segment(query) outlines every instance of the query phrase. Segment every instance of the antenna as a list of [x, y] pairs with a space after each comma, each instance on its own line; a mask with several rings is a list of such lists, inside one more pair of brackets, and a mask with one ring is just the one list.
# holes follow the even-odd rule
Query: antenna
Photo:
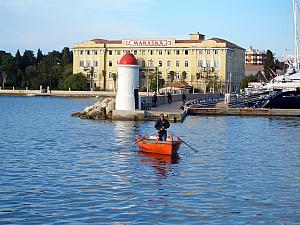
[[298, 5], [297, 0], [293, 0], [293, 7], [294, 23], [294, 46], [295, 50], [294, 55], [295, 61], [294, 59], [295, 67], [296, 71], [299, 70], [299, 54], [298, 37]]

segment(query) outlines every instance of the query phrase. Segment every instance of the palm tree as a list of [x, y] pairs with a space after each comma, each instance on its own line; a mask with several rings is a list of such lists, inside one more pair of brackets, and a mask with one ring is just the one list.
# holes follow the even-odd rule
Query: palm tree
[[114, 82], [114, 92], [116, 92], [116, 81], [118, 76], [117, 73], [112, 73], [112, 77]]
[[171, 91], [172, 89], [172, 84], [174, 80], [175, 76], [175, 72], [174, 71], [170, 71], [169, 73], [171, 86]]
[[183, 71], [181, 74], [181, 81], [185, 81], [187, 73], [185, 72], [187, 71]]
[[103, 89], [105, 92], [106, 88], [106, 71], [104, 70], [102, 70], [103, 82]]

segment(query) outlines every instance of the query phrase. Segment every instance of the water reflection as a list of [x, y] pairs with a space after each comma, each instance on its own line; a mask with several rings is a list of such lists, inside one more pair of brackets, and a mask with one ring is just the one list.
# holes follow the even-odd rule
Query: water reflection
[[172, 155], [167, 155], [159, 154], [144, 152], [139, 151], [138, 154], [142, 163], [151, 167], [155, 169], [156, 173], [158, 174], [160, 178], [166, 178], [170, 173], [172, 169], [172, 164], [176, 164], [179, 163], [180, 159], [179, 155], [178, 154]]

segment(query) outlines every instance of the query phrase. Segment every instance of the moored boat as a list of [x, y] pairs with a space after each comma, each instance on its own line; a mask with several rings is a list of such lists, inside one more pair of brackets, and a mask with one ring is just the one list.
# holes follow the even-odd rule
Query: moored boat
[[175, 141], [173, 137], [173, 136], [168, 137], [167, 141], [162, 141], [155, 139], [148, 138], [147, 136], [143, 138], [139, 135], [137, 135], [136, 138], [136, 142], [138, 145], [140, 151], [154, 153], [160, 154], [173, 155], [177, 153], [179, 149], [182, 142], [180, 138], [177, 138]]

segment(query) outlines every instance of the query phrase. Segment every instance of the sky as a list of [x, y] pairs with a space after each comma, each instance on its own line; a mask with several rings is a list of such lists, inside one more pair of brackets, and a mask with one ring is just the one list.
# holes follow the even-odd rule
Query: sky
[[188, 39], [190, 33], [200, 32], [205, 35], [207, 39], [216, 37], [228, 40], [246, 49], [251, 46], [256, 49], [265, 50], [270, 49], [279, 59], [284, 54], [292, 54], [293, 50], [294, 22], [293, 24], [292, 0], [0, 0], [0, 49], [15, 55], [16, 51], [20, 50], [21, 54], [27, 49], [36, 52], [40, 48], [44, 54], [54, 50], [60, 51], [65, 47], [72, 47], [77, 43], [97, 38], [112, 40], [147, 38], [165, 38]]

